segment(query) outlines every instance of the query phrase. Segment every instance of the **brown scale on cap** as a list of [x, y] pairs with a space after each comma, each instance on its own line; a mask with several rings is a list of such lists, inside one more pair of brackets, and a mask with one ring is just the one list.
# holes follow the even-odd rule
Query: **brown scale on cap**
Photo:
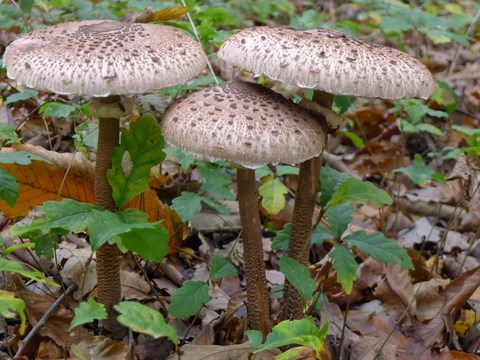
[[163, 116], [162, 127], [167, 142], [190, 153], [195, 153], [200, 158], [211, 160], [224, 159], [248, 168], [255, 168], [270, 163], [275, 164], [282, 163], [295, 164], [320, 154], [324, 144], [324, 130], [317, 120], [304, 109], [274, 92], [259, 85], [246, 83], [233, 83], [229, 84], [213, 86], [187, 95], [170, 107]]
[[435, 83], [428, 69], [415, 58], [393, 48], [365, 43], [346, 34], [328, 29], [304, 30], [264, 27], [253, 27], [241, 31], [227, 39], [219, 50], [218, 55], [227, 63], [260, 75], [266, 75], [272, 79], [306, 88], [311, 88], [338, 95], [351, 95], [371, 98], [375, 97], [393, 99], [417, 97], [428, 98], [434, 90]]
[[194, 77], [205, 68], [206, 62], [205, 54], [198, 43], [182, 32], [172, 27], [150, 24], [132, 24], [102, 20], [88, 20], [61, 24], [45, 28], [19, 38], [9, 45], [4, 56], [4, 63], [8, 70], [8, 76], [29, 87], [48, 90], [60, 94], [75, 94], [102, 97], [113, 95], [129, 95], [141, 93], [181, 83]]

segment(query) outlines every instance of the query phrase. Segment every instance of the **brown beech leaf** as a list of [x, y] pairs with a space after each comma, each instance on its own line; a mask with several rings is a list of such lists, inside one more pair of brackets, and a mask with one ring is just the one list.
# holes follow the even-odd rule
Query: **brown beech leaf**
[[250, 350], [248, 342], [237, 345], [222, 346], [216, 345], [185, 345], [180, 348], [179, 354], [177, 353], [169, 357], [168, 360], [174, 360], [178, 359], [185, 360], [242, 360], [272, 360], [281, 352], [277, 349], [272, 349], [260, 352], [252, 356]]
[[94, 360], [122, 360], [129, 359], [128, 345], [121, 342], [112, 340], [102, 336], [93, 336], [95, 337], [90, 337], [82, 341], [75, 346], [76, 351], [81, 353], [81, 357], [71, 357], [71, 359]]
[[150, 16], [149, 21], [152, 22], [158, 22], [176, 20], [180, 18], [188, 12], [188, 8], [183, 6], [180, 6], [176, 7], [172, 7], [166, 8], [156, 11], [153, 12]]

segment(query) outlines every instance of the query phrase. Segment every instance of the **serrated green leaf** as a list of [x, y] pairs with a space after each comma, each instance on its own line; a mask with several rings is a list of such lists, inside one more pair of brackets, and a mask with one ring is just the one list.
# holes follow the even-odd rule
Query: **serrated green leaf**
[[51, 280], [44, 277], [43, 274], [28, 264], [18, 262], [2, 258], [0, 258], [0, 271], [12, 272], [33, 280], [39, 282], [58, 287], [60, 286], [57, 283]]
[[59, 102], [47, 102], [42, 105], [39, 109], [39, 114], [42, 114], [47, 117], [56, 117], [67, 118], [73, 113], [79, 110], [79, 106], [75, 105], [67, 104]]
[[315, 288], [315, 281], [311, 278], [310, 273], [307, 267], [292, 259], [286, 256], [284, 256], [279, 259], [280, 270], [299, 293], [302, 299], [304, 306], [310, 301], [313, 295]]
[[378, 188], [371, 182], [362, 181], [356, 178], [350, 177], [341, 183], [330, 200], [329, 205], [331, 207], [344, 203], [365, 204], [371, 202], [375, 207], [379, 207], [382, 204], [392, 204], [392, 199], [385, 191]]
[[108, 315], [104, 305], [95, 301], [93, 298], [89, 298], [87, 302], [81, 302], [78, 307], [74, 311], [74, 316], [72, 320], [70, 325], [70, 329], [74, 328], [74, 327], [92, 322], [95, 320], [102, 320], [107, 319]]
[[164, 337], [168, 337], [175, 345], [179, 343], [178, 337], [174, 328], [168, 324], [166, 322], [161, 313], [147, 306], [137, 302], [129, 301], [124, 301], [119, 304], [114, 306], [115, 310], [120, 314], [117, 318], [118, 322], [138, 333], [142, 333], [157, 338]]
[[195, 193], [183, 191], [179, 197], [173, 199], [172, 204], [172, 209], [174, 209], [183, 221], [190, 221], [194, 218], [195, 214], [201, 210], [202, 206], [202, 197]]
[[19, 298], [16, 298], [14, 294], [10, 292], [4, 290], [0, 290], [0, 315], [5, 318], [10, 319], [14, 318], [18, 315], [21, 320], [19, 331], [19, 335], [24, 335], [26, 329], [27, 319], [25, 309], [26, 308], [24, 300]]
[[399, 172], [404, 174], [408, 176], [408, 178], [416, 184], [422, 186], [426, 185], [432, 179], [434, 175], [438, 174], [431, 168], [425, 165], [423, 158], [418, 154], [414, 154], [414, 160], [411, 166], [403, 167], [393, 170], [394, 173]]
[[26, 89], [22, 92], [16, 93], [8, 96], [3, 105], [7, 105], [18, 101], [21, 101], [36, 97], [38, 95], [38, 91], [33, 89]]
[[140, 117], [130, 125], [130, 129], [122, 131], [121, 144], [112, 152], [112, 167], [107, 173], [107, 178], [113, 190], [113, 195], [116, 205], [120, 208], [122, 207], [135, 196], [141, 193], [147, 189], [152, 167], [161, 163], [165, 157], [163, 150], [164, 140], [160, 127], [155, 118], [151, 115], [147, 114]]
[[288, 245], [290, 236], [291, 227], [291, 223], [287, 223], [282, 230], [278, 231], [275, 237], [272, 242], [272, 250], [277, 251], [284, 251], [288, 249]]
[[265, 342], [255, 353], [273, 348], [277, 348], [288, 345], [299, 345], [308, 346], [314, 349], [317, 353], [318, 356], [323, 348], [324, 340], [328, 332], [328, 322], [319, 329], [311, 316], [308, 316], [303, 319], [290, 321], [286, 320], [281, 322], [274, 327], [271, 333], [268, 334]]
[[16, 180], [16, 177], [11, 174], [3, 169], [0, 169], [0, 198], [4, 201], [10, 206], [14, 206], [18, 198], [19, 192], [19, 186]]
[[355, 246], [372, 257], [376, 261], [394, 264], [399, 264], [402, 268], [411, 269], [415, 268], [405, 248], [401, 247], [396, 241], [385, 237], [383, 233], [377, 232], [367, 233], [363, 231], [357, 231], [345, 237], [344, 240]]
[[186, 171], [187, 170], [195, 163], [195, 156], [192, 154], [186, 153], [180, 150], [181, 149], [172, 148], [171, 148], [163, 150], [166, 154], [175, 156], [182, 169]]
[[340, 244], [335, 244], [334, 248], [330, 254], [333, 260], [333, 268], [337, 271], [336, 279], [337, 277], [337, 282], [341, 284], [344, 290], [348, 295], [352, 291], [353, 283], [357, 279], [356, 273], [358, 265], [355, 259], [355, 255], [346, 247]]
[[71, 199], [65, 199], [61, 201], [46, 201], [38, 210], [41, 216], [32, 221], [28, 217], [17, 223], [9, 230], [12, 237], [21, 236], [25, 236], [30, 233], [41, 232], [47, 230], [56, 233], [64, 233], [67, 231], [76, 233], [84, 231], [92, 219], [92, 210], [104, 210], [97, 205], [79, 202]]
[[18, 152], [13, 152], [9, 153], [5, 152], [0, 152], [0, 163], [8, 163], [6, 164], [15, 163], [21, 165], [30, 165], [32, 160], [41, 161], [45, 162], [50, 163], [49, 161], [43, 158], [28, 152], [24, 151], [16, 151]]
[[352, 219], [353, 208], [351, 204], [347, 203], [343, 203], [332, 207], [330, 207], [326, 210], [327, 220], [329, 225], [331, 229], [331, 232], [334, 237], [340, 238], [347, 228]]
[[237, 269], [229, 262], [224, 258], [218, 255], [214, 255], [211, 259], [211, 265], [209, 279], [218, 279], [231, 276], [235, 277], [238, 276]]
[[285, 206], [285, 196], [288, 192], [288, 189], [279, 179], [271, 177], [267, 177], [265, 181], [259, 188], [259, 193], [262, 198], [261, 202], [264, 209], [270, 214], [274, 215], [281, 211]]
[[175, 291], [171, 298], [171, 302], [168, 308], [170, 314], [178, 319], [182, 319], [197, 314], [205, 303], [209, 301], [208, 286], [205, 282], [188, 280], [184, 282], [183, 286]]
[[340, 172], [331, 168], [327, 166], [323, 166], [321, 170], [320, 175], [320, 192], [321, 190], [320, 199], [320, 203], [324, 208], [330, 200], [332, 196], [338, 188], [344, 181], [350, 177], [348, 174]]
[[261, 178], [267, 176], [273, 176], [273, 174], [272, 170], [266, 165], [259, 168], [255, 169], [255, 177], [257, 178]]

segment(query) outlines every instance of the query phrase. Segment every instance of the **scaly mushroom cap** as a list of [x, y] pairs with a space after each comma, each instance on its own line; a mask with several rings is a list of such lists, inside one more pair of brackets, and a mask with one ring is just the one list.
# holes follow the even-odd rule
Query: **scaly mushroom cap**
[[389, 47], [368, 44], [343, 33], [327, 29], [306, 30], [266, 27], [251, 27], [228, 37], [217, 53], [226, 63], [249, 71], [257, 75], [264, 75], [281, 82], [307, 88], [312, 88], [339, 95], [349, 95], [372, 98], [373, 97], [391, 99], [410, 98], [414, 97], [427, 98], [434, 92], [435, 84], [431, 74], [425, 66], [414, 58], [398, 50]]
[[200, 45], [184, 33], [172, 27], [150, 24], [132, 24], [103, 20], [89, 20], [60, 24], [35, 31], [12, 42], [7, 48], [3, 57], [8, 77], [31, 88], [47, 90], [60, 94], [75, 94], [100, 97], [112, 95], [129, 95], [138, 94], [169, 86], [183, 83], [195, 77], [206, 67], [206, 57]]
[[306, 110], [272, 91], [259, 85], [246, 83], [231, 83], [229, 84], [212, 86], [184, 96], [169, 107], [162, 118], [161, 126], [167, 143], [197, 156], [197, 158], [213, 161], [220, 160], [227, 160], [247, 168], [256, 168], [269, 163], [275, 164], [282, 163], [295, 164], [319, 155], [324, 147], [324, 131], [318, 120], [309, 114]]

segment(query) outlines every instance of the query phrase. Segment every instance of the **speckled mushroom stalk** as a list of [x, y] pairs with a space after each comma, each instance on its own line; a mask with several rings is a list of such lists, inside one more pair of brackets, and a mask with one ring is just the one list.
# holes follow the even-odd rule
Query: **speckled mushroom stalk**
[[[416, 97], [428, 98], [435, 90], [435, 83], [430, 72], [417, 60], [404, 53], [392, 48], [365, 43], [346, 34], [328, 29], [300, 30], [269, 27], [253, 27], [241, 31], [228, 38], [220, 48], [217, 55], [228, 64], [249, 71], [257, 75], [264, 75], [287, 84], [316, 89], [313, 100], [329, 110], [333, 100], [333, 94], [376, 98], [395, 99]], [[319, 159], [306, 160], [300, 167], [299, 184], [295, 199], [295, 204], [289, 246], [288, 255], [303, 264], [308, 264], [313, 209], [317, 196], [315, 189], [318, 185]], [[282, 319], [298, 319], [304, 317], [299, 294], [287, 283], [286, 287], [285, 304]]]
[[250, 328], [260, 330], [265, 337], [270, 330], [269, 300], [263, 256], [262, 235], [255, 175], [254, 169], [269, 163], [275, 164], [282, 163], [294, 164], [319, 155], [323, 148], [323, 128], [306, 110], [270, 90], [255, 84], [233, 83], [206, 88], [183, 97], [170, 106], [164, 114], [161, 125], [167, 143], [194, 155], [198, 158], [212, 161], [222, 159], [237, 165], [237, 198], [239, 203], [242, 231], [247, 289], [248, 311], [248, 320]]
[[[107, 170], [111, 167], [111, 154], [114, 147], [118, 145], [119, 137], [119, 118], [128, 115], [132, 109], [131, 101], [121, 100], [120, 96], [127, 97], [178, 84], [182, 84], [198, 75], [206, 67], [206, 56], [198, 43], [182, 32], [172, 27], [149, 24], [132, 24], [103, 20], [87, 20], [56, 25], [35, 31], [16, 40], [7, 47], [4, 56], [4, 63], [8, 77], [28, 87], [66, 95], [72, 94], [93, 97], [89, 104], [92, 115], [99, 119], [99, 132], [94, 189], [96, 203], [111, 211], [117, 210], [106, 175]], [[105, 305], [111, 315], [113, 307], [121, 298], [120, 278], [117, 247], [106, 244], [100, 247], [96, 253], [97, 273], [97, 293], [99, 301]], [[108, 328], [116, 328], [114, 317], [103, 323]]]

